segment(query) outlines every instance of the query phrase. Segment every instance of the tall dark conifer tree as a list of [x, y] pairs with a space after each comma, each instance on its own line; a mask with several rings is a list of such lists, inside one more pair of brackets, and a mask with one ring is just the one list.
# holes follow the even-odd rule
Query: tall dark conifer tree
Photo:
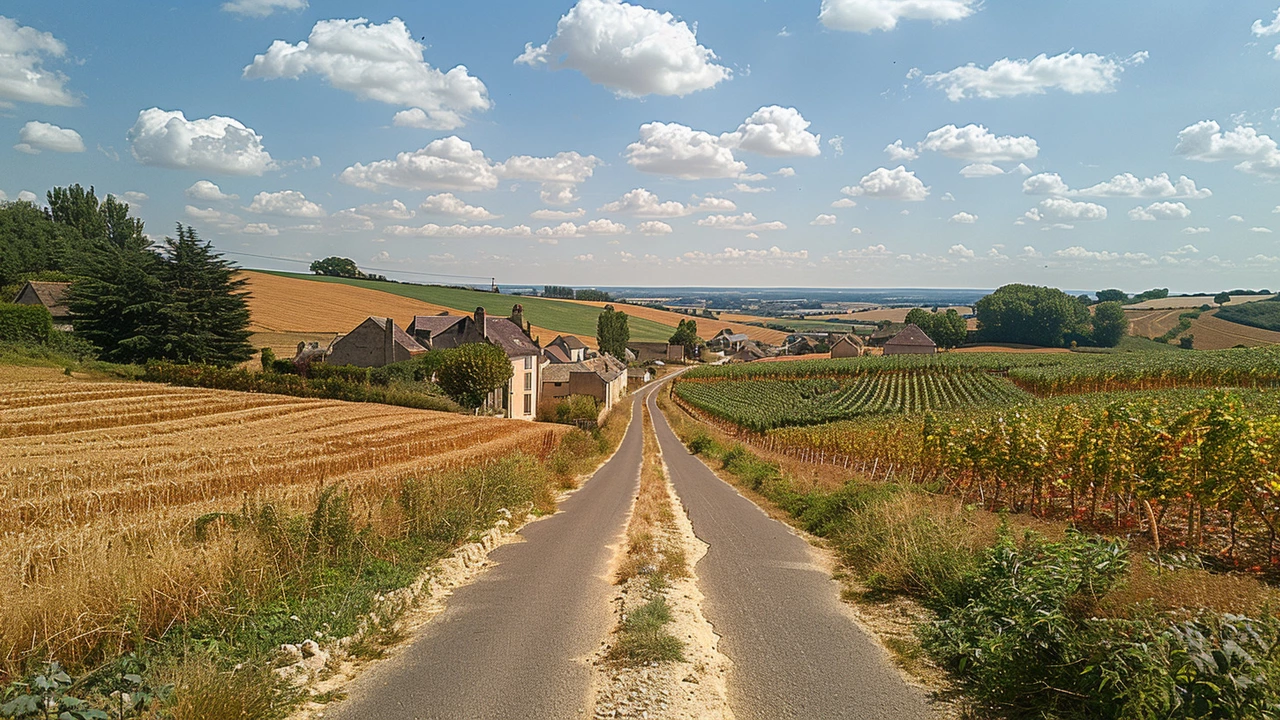
[[167, 320], [171, 325], [168, 336], [173, 345], [173, 358], [181, 361], [232, 364], [243, 362], [252, 356], [248, 327], [250, 316], [247, 303], [248, 293], [243, 290], [246, 280], [236, 277], [237, 267], [215, 252], [210, 244], [200, 240], [194, 228], [178, 224], [176, 238], [166, 238], [164, 279], [172, 297]]

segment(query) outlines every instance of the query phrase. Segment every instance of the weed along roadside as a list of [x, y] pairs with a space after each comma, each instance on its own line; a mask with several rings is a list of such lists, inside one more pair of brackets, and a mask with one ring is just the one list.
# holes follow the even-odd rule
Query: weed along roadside
[[[485, 566], [485, 553], [528, 519], [554, 513], [560, 493], [573, 488], [617, 447], [629, 419], [620, 412], [595, 433], [573, 430], [536, 428], [526, 424], [379, 406], [69, 379], [50, 371], [20, 369], [18, 383], [7, 386], [8, 415], [33, 415], [0, 441], [0, 466], [9, 477], [31, 479], [21, 492], [35, 489], [42, 474], [101, 484], [98, 513], [65, 513], [59, 524], [38, 510], [48, 503], [74, 508], [76, 500], [33, 496], [28, 516], [62, 549], [5, 537], [0, 552], [24, 571], [0, 587], [0, 672], [4, 674], [0, 717], [27, 717], [24, 708], [39, 706], [62, 712], [106, 708], [114, 717], [281, 718], [301, 703], [334, 701], [344, 693], [340, 680], [364, 661], [382, 656], [429, 614], [444, 594]], [[323, 436], [344, 427], [369, 439], [399, 437], [402, 447], [417, 447], [416, 467], [363, 465], [358, 457], [341, 469], [334, 458], [311, 450], [347, 452], [349, 441]], [[76, 422], [74, 403], [87, 400], [103, 413], [99, 425], [77, 425], [76, 453], [63, 453], [57, 428], [39, 424]], [[200, 492], [189, 497], [179, 484], [120, 483], [119, 472], [148, 478], [185, 463]], [[265, 483], [283, 460], [291, 470], [312, 467], [311, 487]], [[268, 430], [328, 419], [315, 438]], [[257, 448], [246, 451], [228, 417], [256, 429]], [[474, 451], [442, 464], [463, 441], [449, 433], [469, 427]], [[186, 442], [205, 448], [197, 467], [180, 451]], [[258, 489], [242, 492], [237, 486], [241, 462]], [[195, 471], [207, 465], [217, 470], [218, 483], [206, 485]], [[492, 434], [509, 433], [522, 449], [514, 450], [502, 441], [486, 446]], [[170, 505], [142, 495], [159, 487], [169, 493]], [[50, 398], [73, 404], [53, 410]], [[147, 402], [149, 413], [126, 411]], [[175, 438], [172, 448], [156, 438]], [[419, 429], [435, 440], [417, 439]]]
[[613, 599], [618, 624], [594, 660], [596, 682], [595, 717], [702, 718], [731, 718], [725, 684], [729, 662], [717, 649], [718, 639], [701, 612], [702, 595], [692, 570], [707, 548], [697, 538], [674, 497], [646, 405], [644, 409], [644, 451], [639, 490], [628, 522], [625, 546], [618, 548], [614, 574], [618, 589]]
[[[997, 515], [892, 477], [872, 483], [843, 471], [778, 454], [767, 458], [682, 410], [664, 393], [659, 399], [672, 428], [692, 451], [763, 506], [830, 546], [848, 575], [847, 595], [871, 627], [888, 630], [899, 663], [943, 696], [960, 689], [959, 711], [983, 718], [1274, 718], [1280, 706], [1280, 626], [1275, 614], [1280, 594], [1254, 578], [1209, 573], [1185, 555], [1159, 554], [1141, 542], [1084, 534], [1067, 526], [1018, 515]], [[911, 617], [911, 633], [901, 632], [901, 616]]]

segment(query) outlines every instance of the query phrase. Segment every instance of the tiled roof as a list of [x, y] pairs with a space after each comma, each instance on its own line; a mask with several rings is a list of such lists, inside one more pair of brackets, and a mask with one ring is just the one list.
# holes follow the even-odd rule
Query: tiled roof
[[458, 323], [463, 321], [468, 316], [456, 315], [437, 315], [435, 316], [415, 316], [411, 329], [415, 331], [424, 331], [429, 333], [430, 337], [434, 337], [448, 330]]
[[69, 316], [70, 312], [65, 304], [70, 283], [60, 282], [51, 282], [29, 281], [29, 285], [38, 299], [50, 312], [53, 317], [58, 318]]
[[611, 383], [628, 372], [626, 366], [607, 356], [603, 356], [576, 363], [560, 364], [553, 364], [544, 369], [542, 373], [542, 382], [554, 382], [563, 383], [569, 381], [571, 374], [587, 372], [594, 373], [607, 383]]
[[581, 339], [576, 336], [570, 335], [562, 335], [556, 339], [562, 341], [564, 345], [570, 349], [587, 349], [586, 344]]
[[924, 347], [936, 347], [936, 343], [931, 339], [927, 335], [921, 328], [914, 324], [910, 324], [886, 343], [886, 345], [899, 346]]
[[500, 318], [486, 317], [484, 332], [486, 339], [498, 346], [510, 357], [517, 357], [540, 354], [540, 349], [529, 337], [524, 334], [523, 330], [507, 318]]
[[572, 363], [571, 358], [567, 355], [563, 349], [556, 345], [550, 345], [543, 349], [544, 355], [554, 364], [563, 364]]

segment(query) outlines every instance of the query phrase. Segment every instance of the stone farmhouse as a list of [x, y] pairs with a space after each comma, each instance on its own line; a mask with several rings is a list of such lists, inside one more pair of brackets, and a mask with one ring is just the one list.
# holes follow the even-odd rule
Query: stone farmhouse
[[626, 365], [608, 355], [601, 355], [579, 362], [566, 364], [553, 363], [544, 368], [542, 379], [542, 393], [544, 400], [558, 400], [573, 395], [585, 395], [595, 398], [607, 410], [622, 400], [628, 391], [628, 371]]
[[855, 358], [863, 356], [866, 350], [865, 342], [859, 337], [853, 333], [849, 333], [839, 339], [831, 345], [831, 354], [832, 358]]

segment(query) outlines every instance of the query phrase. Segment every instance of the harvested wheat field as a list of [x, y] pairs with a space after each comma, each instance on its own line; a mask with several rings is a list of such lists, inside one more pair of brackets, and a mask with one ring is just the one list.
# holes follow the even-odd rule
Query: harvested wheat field
[[1194, 348], [1200, 350], [1208, 350], [1227, 349], [1239, 346], [1253, 347], [1280, 344], [1280, 332], [1271, 331], [1231, 322], [1216, 318], [1216, 310], [1192, 321], [1191, 329], [1185, 334], [1194, 335]]
[[[10, 570], [0, 577], [0, 673], [36, 652], [74, 662], [79, 651], [124, 642], [123, 634], [158, 632], [209, 607], [230, 563], [242, 562], [245, 551], [228, 543], [187, 543], [195, 519], [210, 512], [237, 511], [247, 503], [269, 503], [283, 511], [306, 511], [326, 485], [344, 484], [365, 513], [396, 492], [403, 478], [446, 468], [459, 468], [515, 452], [551, 452], [565, 429], [544, 425], [368, 404], [72, 378], [50, 369], [0, 367], [0, 565]], [[119, 619], [123, 612], [134, 614], [131, 630], [122, 630]]]
[[[1207, 304], [1213, 306], [1213, 296], [1193, 296], [1189, 297], [1172, 297], [1150, 300], [1139, 303], [1124, 306], [1126, 310], [1147, 310], [1192, 309], [1201, 307]], [[1241, 304], [1269, 300], [1276, 297], [1275, 295], [1235, 295], [1231, 297], [1231, 304]]]
[[[244, 270], [243, 275], [248, 281], [246, 288], [250, 293], [251, 330], [258, 333], [297, 334], [346, 334], [370, 316], [391, 317], [403, 328], [407, 328], [415, 315], [460, 314], [457, 310], [385, 292], [335, 283], [321, 283]], [[486, 308], [491, 314], [504, 316], [518, 299], [501, 297], [502, 307]], [[553, 338], [560, 333], [534, 326], [533, 335]], [[583, 337], [584, 341], [594, 346], [596, 339]]]
[[1150, 338], [1158, 338], [1179, 325], [1180, 315], [1188, 311], [1185, 307], [1176, 309], [1154, 310], [1126, 310], [1125, 314], [1130, 322], [1130, 333], [1136, 336]]

